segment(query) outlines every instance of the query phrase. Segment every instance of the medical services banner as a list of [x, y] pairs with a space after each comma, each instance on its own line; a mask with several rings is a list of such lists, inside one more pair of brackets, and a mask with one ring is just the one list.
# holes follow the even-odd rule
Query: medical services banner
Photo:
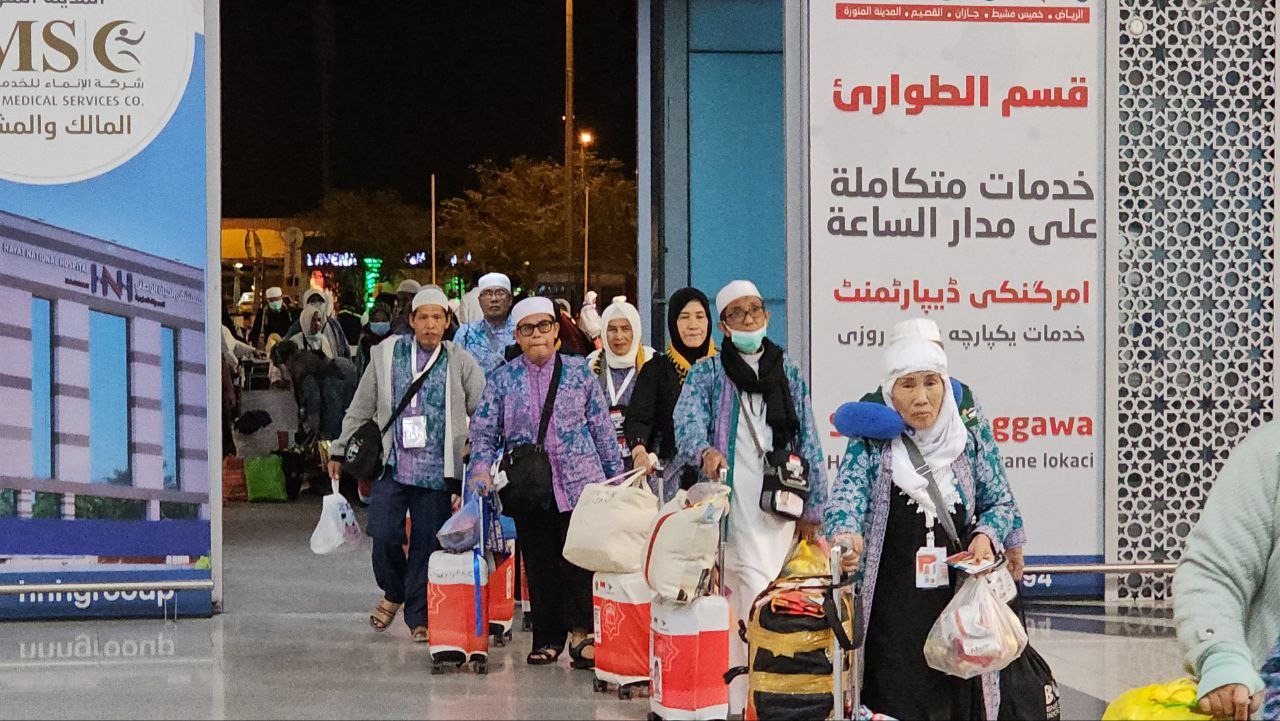
[[[0, 308], [0, 542], [0, 585], [54, 586], [73, 583], [122, 583], [168, 578], [198, 580], [210, 577], [210, 456], [207, 410], [207, 383], [220, 380], [220, 370], [206, 368], [207, 189], [204, 0], [5, 0], [0, 3]], [[60, 593], [55, 589], [0, 595], [0, 619], [211, 613], [210, 592], [111, 590]]]
[[[940, 325], [953, 376], [971, 386], [982, 411], [990, 420], [1030, 538], [1028, 557], [1096, 562], [1103, 554], [1103, 242], [1103, 20], [1100, 0], [988, 0], [984, 2], [839, 2], [814, 0], [808, 12], [812, 378], [819, 417], [829, 417], [843, 401], [854, 400], [880, 384], [885, 346], [895, 322], [926, 317]], [[1062, 576], [1025, 579], [1032, 591], [1101, 593], [1096, 577], [1085, 587]], [[833, 460], [841, 454], [845, 441], [832, 432], [825, 449]]]

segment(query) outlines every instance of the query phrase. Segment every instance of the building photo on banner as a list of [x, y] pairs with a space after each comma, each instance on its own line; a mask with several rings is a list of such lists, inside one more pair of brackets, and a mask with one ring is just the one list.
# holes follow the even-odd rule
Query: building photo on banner
[[0, 595], [0, 619], [211, 614], [210, 468], [206, 362], [207, 194], [204, 5], [203, 1], [95, 0], [91, 2], [7, 4], [0, 8], [0, 161], [0, 299], [9, 311], [0, 328], [0, 555], [0, 587], [188, 581], [188, 589], [39, 591]]
[[[952, 376], [970, 387], [983, 415], [989, 420], [1027, 529], [1029, 562], [1100, 562], [1103, 556], [1104, 282], [1104, 7], [1096, 0], [1046, 0], [1033, 7], [1014, 0], [994, 0], [977, 7], [921, 2], [811, 2], [808, 9], [808, 107], [811, 351], [815, 412], [821, 419], [880, 385], [886, 343], [895, 322], [925, 317], [939, 324]], [[1100, 576], [1025, 578], [1027, 595], [1102, 595]], [[829, 423], [826, 450], [832, 468], [843, 453], [845, 442]]]

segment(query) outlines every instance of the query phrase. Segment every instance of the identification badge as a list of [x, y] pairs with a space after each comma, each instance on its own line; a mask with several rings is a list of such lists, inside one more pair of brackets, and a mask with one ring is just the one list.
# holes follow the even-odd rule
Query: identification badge
[[1012, 576], [1002, 567], [986, 575], [984, 578], [990, 585], [995, 596], [1005, 603], [1011, 602], [1017, 595], [1017, 589]]
[[915, 563], [915, 584], [918, 589], [931, 589], [944, 587], [949, 584], [949, 575], [946, 561], [947, 553], [945, 548], [931, 547], [926, 546], [917, 551]]
[[427, 444], [427, 435], [426, 420], [424, 416], [409, 416], [402, 419], [402, 447], [406, 449], [418, 449], [425, 448]]
[[625, 419], [623, 411], [619, 408], [613, 408], [609, 410], [610, 418], [614, 426], [616, 434], [620, 437], [624, 434], [624, 425]]

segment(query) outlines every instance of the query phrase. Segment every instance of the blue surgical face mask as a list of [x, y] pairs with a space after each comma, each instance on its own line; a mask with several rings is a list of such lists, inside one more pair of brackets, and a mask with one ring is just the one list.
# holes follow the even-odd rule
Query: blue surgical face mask
[[270, 301], [268, 305], [271, 310], [277, 312], [281, 310], [284, 304], [280, 301]]
[[390, 322], [370, 322], [369, 327], [372, 333], [376, 335], [387, 335], [390, 331]]
[[732, 331], [730, 338], [731, 343], [742, 353], [751, 354], [758, 352], [761, 348], [767, 333], [767, 324], [754, 331]]

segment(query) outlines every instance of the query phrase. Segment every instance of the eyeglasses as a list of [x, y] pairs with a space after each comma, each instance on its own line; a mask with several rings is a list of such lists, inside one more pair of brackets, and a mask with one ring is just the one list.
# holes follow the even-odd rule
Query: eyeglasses
[[496, 299], [504, 298], [508, 293], [505, 289], [495, 288], [491, 288], [483, 291], [479, 294], [481, 298]]
[[744, 322], [749, 316], [753, 319], [763, 319], [766, 311], [765, 307], [761, 304], [755, 304], [746, 308], [734, 308], [725, 312], [724, 319], [729, 322], [736, 324]]
[[534, 335], [535, 331], [541, 334], [545, 334], [550, 332], [554, 326], [554, 322], [550, 320], [544, 320], [534, 324], [522, 324], [517, 327], [517, 332], [524, 337], [530, 337]]

